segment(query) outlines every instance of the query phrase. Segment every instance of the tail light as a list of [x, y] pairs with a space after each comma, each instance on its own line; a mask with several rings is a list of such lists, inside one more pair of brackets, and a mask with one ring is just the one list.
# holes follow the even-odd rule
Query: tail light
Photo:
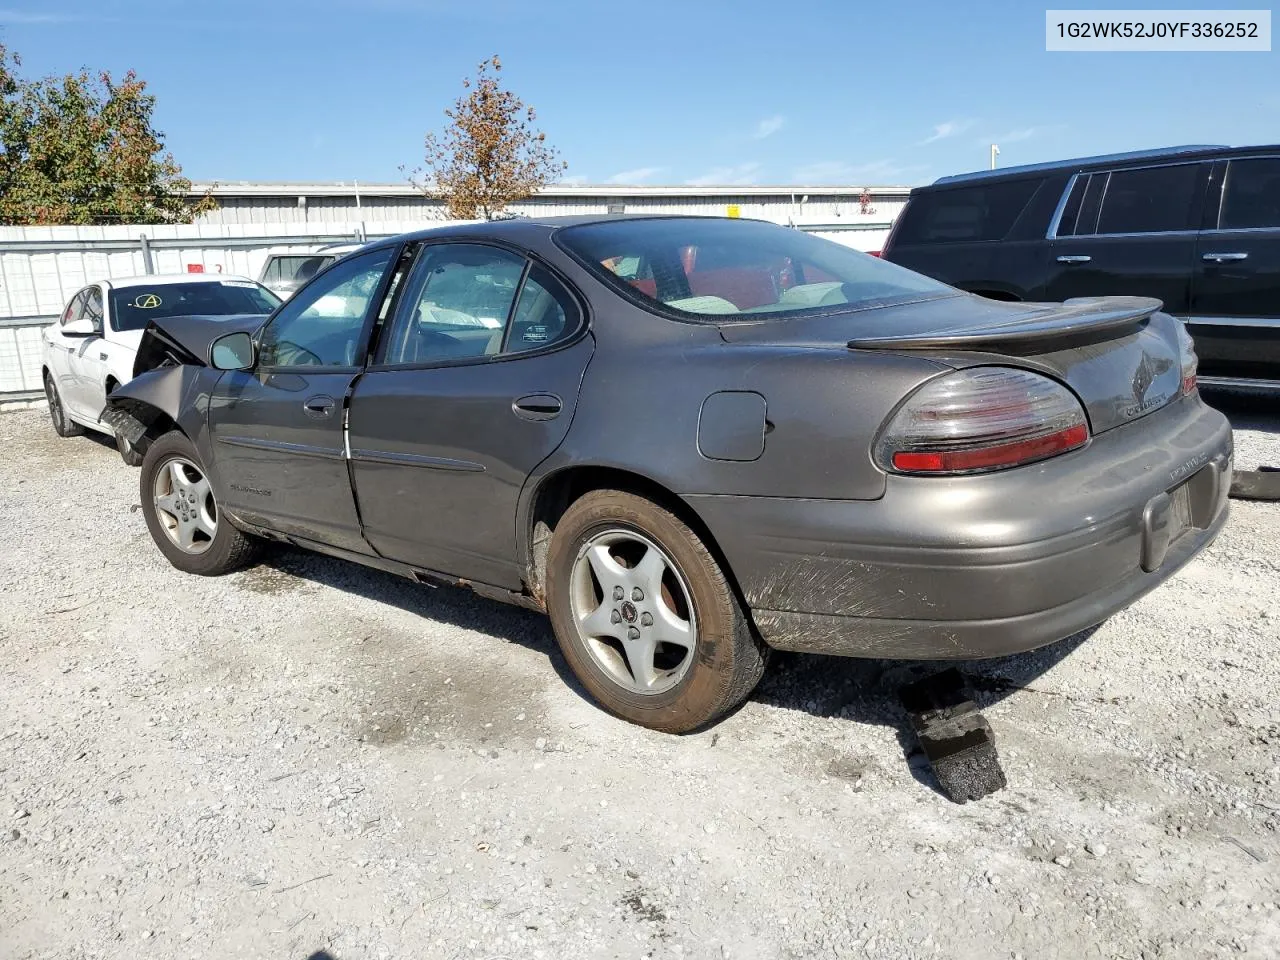
[[868, 255], [874, 257], [880, 258], [882, 255], [882, 250], [874, 250], [872, 251], [868, 251]]
[[1185, 396], [1196, 391], [1198, 382], [1198, 356], [1195, 350], [1193, 339], [1183, 324], [1178, 323], [1178, 332], [1179, 348], [1181, 367], [1181, 393]]
[[998, 470], [1044, 459], [1081, 447], [1089, 441], [1089, 430], [1085, 414], [1078, 400], [1066, 387], [1046, 377], [1028, 371], [996, 367], [980, 367], [958, 371], [929, 381], [907, 399], [882, 430], [876, 453], [881, 466], [893, 472], [916, 474], [962, 474]]

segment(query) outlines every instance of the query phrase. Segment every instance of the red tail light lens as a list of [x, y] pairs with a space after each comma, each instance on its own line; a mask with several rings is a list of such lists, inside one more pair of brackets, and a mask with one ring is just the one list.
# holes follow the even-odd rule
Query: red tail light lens
[[885, 426], [876, 450], [882, 467], [895, 472], [919, 474], [965, 474], [1002, 469], [1041, 460], [1082, 447], [1090, 438], [1085, 412], [1073, 394], [1064, 386], [1044, 376], [1021, 370], [994, 367], [965, 369], [930, 381], [914, 393]]
[[882, 251], [878, 250], [868, 251], [868, 255], [879, 258], [882, 256]]

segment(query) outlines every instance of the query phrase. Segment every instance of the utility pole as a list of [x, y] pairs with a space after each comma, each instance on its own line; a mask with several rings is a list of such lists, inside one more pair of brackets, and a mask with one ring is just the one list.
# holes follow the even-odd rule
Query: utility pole
[[996, 157], [1001, 153], [997, 144], [990, 144], [990, 169], [995, 170], [997, 163]]

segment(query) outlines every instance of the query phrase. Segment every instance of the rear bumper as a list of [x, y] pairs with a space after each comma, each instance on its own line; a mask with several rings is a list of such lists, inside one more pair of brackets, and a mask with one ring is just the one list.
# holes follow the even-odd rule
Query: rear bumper
[[[1231, 475], [1232, 432], [1225, 418], [1194, 397], [1095, 438], [1087, 448], [1043, 463], [995, 474], [948, 479], [890, 476], [884, 497], [876, 501], [830, 501], [704, 496], [686, 498], [711, 529], [742, 589], [762, 637], [775, 648], [854, 656], [935, 659], [981, 659], [1037, 648], [1096, 624], [1160, 584], [1213, 540], [1225, 522]], [[1190, 524], [1178, 522], [1169, 494], [1182, 487]]]

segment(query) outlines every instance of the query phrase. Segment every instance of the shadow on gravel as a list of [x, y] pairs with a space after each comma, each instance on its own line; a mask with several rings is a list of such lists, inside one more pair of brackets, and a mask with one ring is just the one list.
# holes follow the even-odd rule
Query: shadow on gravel
[[[820, 717], [837, 717], [895, 728], [906, 759], [916, 779], [933, 790], [939, 789], [897, 696], [901, 686], [957, 664], [945, 661], [869, 660], [775, 652], [768, 670], [752, 697], [755, 701]], [[545, 655], [560, 679], [583, 699], [592, 701], [562, 658], [546, 616], [482, 598], [465, 590], [447, 587], [432, 588], [352, 563], [283, 547], [273, 547], [264, 558], [264, 567], [396, 607], [427, 619], [485, 633], [501, 641], [516, 643]], [[979, 708], [986, 708], [1015, 692], [1033, 690], [1034, 681], [1077, 649], [1096, 631], [1096, 627], [1036, 651], [988, 661], [960, 663]]]
[[355, 563], [273, 544], [263, 556], [262, 567], [396, 607], [425, 619], [483, 633], [505, 642], [518, 644], [545, 655], [560, 679], [585, 700], [591, 697], [578, 682], [561, 655], [547, 618], [541, 614], [481, 597], [465, 589], [445, 586], [432, 587]]
[[1033, 682], [1084, 644], [1099, 629], [1095, 626], [1054, 644], [1030, 652], [987, 661], [930, 661], [870, 660], [788, 653], [776, 653], [771, 666], [753, 696], [754, 700], [783, 708], [799, 710], [821, 717], [837, 717], [894, 728], [913, 778], [936, 792], [942, 793], [899, 699], [899, 690], [907, 684], [955, 666], [965, 674], [972, 696], [980, 709], [985, 709], [1018, 691], [1036, 692]]

